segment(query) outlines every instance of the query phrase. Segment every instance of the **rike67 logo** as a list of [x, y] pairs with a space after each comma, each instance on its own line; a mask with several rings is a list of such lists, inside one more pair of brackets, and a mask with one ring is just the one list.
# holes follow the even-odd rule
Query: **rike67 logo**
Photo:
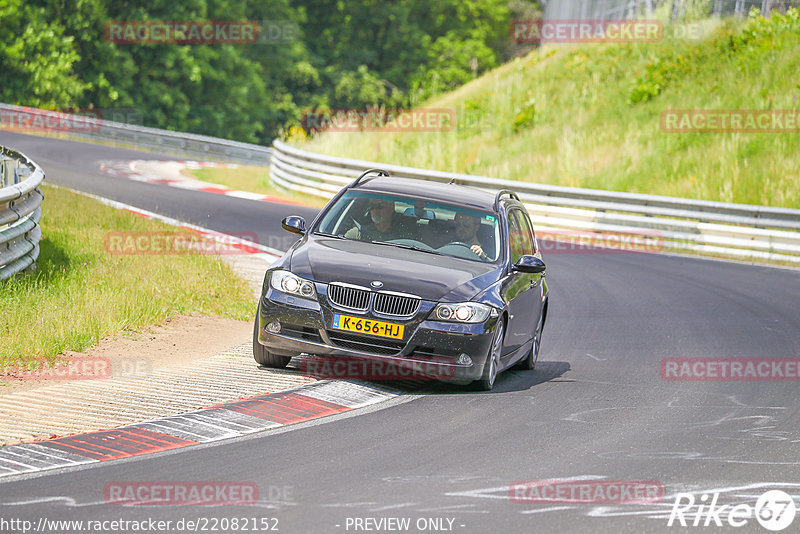
[[671, 527], [675, 525], [685, 527], [690, 526], [697, 527], [722, 526], [737, 527], [745, 526], [754, 519], [765, 529], [775, 532], [784, 530], [792, 524], [798, 511], [792, 496], [782, 490], [770, 490], [761, 495], [753, 506], [747, 503], [719, 505], [718, 501], [720, 494], [715, 492], [710, 499], [708, 494], [703, 494], [698, 500], [692, 493], [677, 493], [667, 525]]

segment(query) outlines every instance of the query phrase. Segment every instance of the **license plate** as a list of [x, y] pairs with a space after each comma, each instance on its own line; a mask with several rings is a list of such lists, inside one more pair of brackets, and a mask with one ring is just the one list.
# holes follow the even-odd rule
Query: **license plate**
[[402, 339], [404, 330], [404, 325], [355, 317], [338, 314], [335, 314], [333, 320], [333, 328], [341, 330], [397, 339]]

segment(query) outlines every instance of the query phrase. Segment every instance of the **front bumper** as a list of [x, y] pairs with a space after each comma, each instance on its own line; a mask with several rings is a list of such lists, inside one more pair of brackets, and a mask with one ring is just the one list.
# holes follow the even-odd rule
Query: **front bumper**
[[[327, 301], [324, 287], [318, 287], [318, 301], [313, 301], [291, 296], [268, 288], [260, 300], [258, 341], [271, 352], [281, 355], [294, 356], [304, 353], [316, 356], [383, 362], [382, 370], [393, 368], [409, 372], [388, 373], [384, 379], [411, 377], [423, 377], [460, 382], [475, 380], [481, 378], [497, 321], [497, 317], [490, 317], [485, 323], [467, 324], [427, 320], [435, 302], [423, 301], [416, 316], [405, 320], [339, 309]], [[396, 340], [332, 329], [333, 317], [336, 313], [401, 324], [405, 326], [403, 339]], [[380, 373], [367, 376], [346, 376], [352, 370], [360, 373], [365, 367], [351, 366], [341, 378], [361, 378], [381, 380]], [[275, 334], [264, 329], [272, 320], [281, 323], [281, 330]], [[472, 361], [468, 364], [459, 364], [457, 360], [461, 354], [467, 354]]]

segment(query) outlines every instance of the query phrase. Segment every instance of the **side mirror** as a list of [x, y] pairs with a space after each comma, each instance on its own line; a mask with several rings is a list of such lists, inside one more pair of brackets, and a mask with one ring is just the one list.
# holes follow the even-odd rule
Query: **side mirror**
[[525, 273], [543, 273], [546, 269], [545, 263], [537, 257], [532, 255], [523, 255], [511, 269]]
[[306, 226], [304, 218], [299, 216], [290, 216], [282, 219], [282, 228], [287, 231], [295, 234], [302, 235], [306, 233]]

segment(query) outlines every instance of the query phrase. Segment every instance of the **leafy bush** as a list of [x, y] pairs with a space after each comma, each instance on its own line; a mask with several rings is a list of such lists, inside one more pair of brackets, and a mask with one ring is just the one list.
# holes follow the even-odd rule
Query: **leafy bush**
[[535, 98], [530, 98], [522, 108], [517, 111], [513, 123], [513, 129], [515, 133], [525, 128], [534, 126], [536, 114]]
[[718, 55], [729, 57], [738, 55], [751, 58], [755, 62], [763, 62], [763, 54], [773, 48], [781, 46], [779, 42], [783, 37], [800, 35], [800, 11], [791, 8], [785, 14], [773, 13], [770, 18], [762, 17], [757, 10], [751, 11], [749, 18], [741, 29], [736, 28], [736, 23], [729, 21], [716, 30], [711, 36], [711, 43], [700, 42], [689, 45], [675, 41], [669, 41], [660, 46], [656, 56], [645, 66], [644, 73], [635, 80], [629, 98], [631, 103], [647, 102], [662, 93], [668, 86], [689, 73], [691, 69]]

